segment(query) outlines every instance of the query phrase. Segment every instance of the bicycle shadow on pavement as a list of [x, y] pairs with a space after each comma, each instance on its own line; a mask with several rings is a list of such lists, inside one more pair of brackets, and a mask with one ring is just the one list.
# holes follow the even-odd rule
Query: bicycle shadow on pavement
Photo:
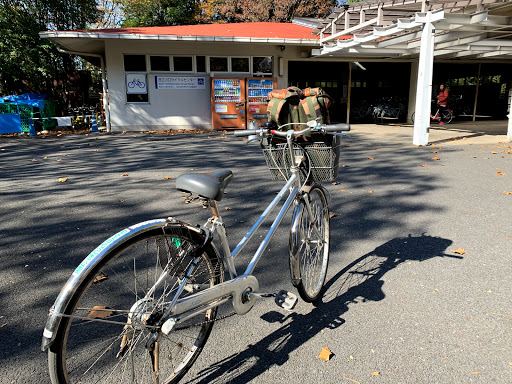
[[462, 259], [462, 257], [446, 254], [446, 249], [452, 244], [452, 240], [424, 235], [415, 237], [410, 235], [407, 237], [395, 238], [389, 241], [357, 259], [340, 271], [325, 284], [323, 300], [315, 306], [310, 313], [304, 314], [293, 313], [286, 315], [276, 311], [271, 311], [260, 317], [267, 322], [283, 324], [280, 328], [239, 353], [230, 356], [197, 373], [191, 382], [203, 384], [210, 383], [248, 383], [274, 366], [283, 365], [288, 361], [291, 353], [325, 329], [335, 329], [346, 323], [342, 316], [350, 309], [348, 305], [369, 301], [380, 301], [386, 298], [382, 289], [385, 274], [405, 262], [414, 261], [420, 262], [439, 257]]

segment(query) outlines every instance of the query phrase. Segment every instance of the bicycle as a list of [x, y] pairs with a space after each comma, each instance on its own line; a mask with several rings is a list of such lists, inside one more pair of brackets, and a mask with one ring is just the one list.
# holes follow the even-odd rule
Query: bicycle
[[[181, 380], [199, 356], [217, 319], [217, 307], [231, 301], [235, 313], [241, 315], [248, 313], [259, 298], [273, 297], [277, 305], [291, 311], [299, 299], [295, 294], [283, 290], [272, 293], [260, 292], [258, 279], [252, 273], [288, 210], [293, 206], [289, 243], [289, 263], [292, 282], [304, 302], [316, 302], [321, 296], [329, 262], [330, 222], [327, 192], [319, 182], [334, 179], [338, 174], [341, 131], [351, 130], [347, 124], [320, 126], [314, 120], [302, 131], [289, 130], [284, 132], [268, 127], [234, 132], [237, 137], [249, 136], [260, 141], [273, 178], [286, 181], [283, 187], [235, 248], [231, 251], [218, 205], [234, 174], [229, 170], [222, 170], [209, 174], [183, 174], [176, 179], [176, 188], [195, 196], [212, 209], [212, 215], [203, 226], [194, 226], [172, 218], [151, 220], [130, 226], [109, 238], [92, 251], [74, 271], [51, 308], [43, 334], [42, 349], [47, 351], [51, 383], [132, 382], [176, 383]], [[248, 243], [264, 220], [289, 192], [268, 231], [243, 273], [237, 274], [234, 259]], [[212, 241], [214, 234], [219, 237], [222, 255]], [[310, 134], [302, 143], [299, 138]], [[225, 281], [225, 269], [229, 277]]]
[[[453, 119], [454, 115], [452, 110], [447, 108], [446, 107], [442, 113], [443, 118], [441, 121], [440, 109], [438, 105], [435, 115], [430, 114], [430, 118], [431, 120], [435, 120], [440, 122], [443, 121], [447, 124], [449, 124]], [[411, 120], [414, 124], [415, 118], [415, 111], [411, 116]]]

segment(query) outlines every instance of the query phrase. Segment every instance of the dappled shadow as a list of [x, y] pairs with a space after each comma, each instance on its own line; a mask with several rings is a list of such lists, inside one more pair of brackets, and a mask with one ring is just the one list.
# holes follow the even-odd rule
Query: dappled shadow
[[324, 330], [337, 328], [343, 325], [346, 321], [342, 316], [349, 310], [351, 305], [367, 301], [381, 301], [386, 297], [382, 289], [386, 273], [407, 261], [423, 262], [437, 257], [449, 257], [462, 259], [462, 257], [445, 254], [446, 249], [452, 244], [452, 240], [422, 235], [396, 238], [389, 241], [357, 259], [337, 273], [325, 286], [326, 292], [323, 299], [310, 313], [304, 314], [292, 313], [286, 316], [273, 311], [261, 316], [265, 321], [283, 324], [280, 328], [236, 354], [230, 356], [204, 370], [197, 373], [193, 382], [202, 384], [211, 383], [247, 383], [275, 366], [283, 365], [289, 358], [292, 352]]
[[[8, 324], [0, 330], [4, 344], [0, 357], [5, 362], [0, 370], [8, 380], [24, 381], [11, 373], [11, 366], [30, 366], [45, 377], [46, 356], [39, 351], [41, 336], [48, 311], [62, 286], [73, 270], [95, 246], [121, 229], [138, 222], [154, 218], [174, 216], [195, 224], [204, 222], [209, 212], [199, 206], [185, 205], [174, 187], [175, 177], [184, 172], [211, 171], [221, 168], [232, 168], [235, 177], [228, 187], [226, 197], [220, 204], [233, 247], [250, 227], [253, 219], [275, 195], [282, 182], [271, 181], [259, 147], [222, 133], [173, 135], [131, 133], [125, 134], [101, 134], [92, 135], [69, 135], [46, 137], [0, 138], [0, 209], [3, 246], [0, 250], [0, 264], [3, 274], [0, 284], [1, 324]], [[418, 166], [432, 157], [428, 149], [382, 142], [380, 138], [354, 138], [343, 140], [339, 185], [325, 184], [331, 196], [331, 211], [336, 213], [331, 226], [332, 256], [342, 253], [350, 242], [370, 238], [391, 228], [398, 233], [422, 233], [428, 220], [408, 222], [406, 216], [423, 212], [431, 216], [442, 209], [435, 202], [423, 199], [432, 191], [445, 188], [432, 167], [427, 170]], [[262, 287], [279, 288], [288, 272], [286, 246], [288, 239], [286, 219], [271, 245], [272, 251], [281, 257], [262, 258], [255, 271]], [[247, 252], [240, 256], [238, 263], [245, 263], [251, 255]], [[59, 182], [58, 178], [67, 178], [67, 182]], [[312, 324], [312, 333], [318, 328]]]

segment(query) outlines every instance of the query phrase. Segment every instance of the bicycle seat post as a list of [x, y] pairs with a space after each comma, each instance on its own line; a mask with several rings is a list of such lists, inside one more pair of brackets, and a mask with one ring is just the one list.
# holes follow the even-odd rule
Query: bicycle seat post
[[231, 252], [224, 223], [223, 223], [217, 203], [214, 199], [209, 201], [213, 217], [209, 221], [212, 225], [211, 230], [215, 229], [219, 235], [224, 256], [228, 269], [231, 278], [237, 277], [237, 273], [235, 267], [234, 258]]

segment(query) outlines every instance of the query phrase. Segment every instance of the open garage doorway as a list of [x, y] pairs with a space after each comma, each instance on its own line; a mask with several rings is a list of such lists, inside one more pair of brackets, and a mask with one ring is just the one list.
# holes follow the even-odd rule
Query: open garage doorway
[[[380, 116], [385, 105], [390, 114], [385, 116], [387, 120], [400, 122], [406, 120], [409, 94], [409, 88], [411, 67], [410, 63], [357, 62], [350, 63], [344, 62], [290, 61], [288, 71], [289, 85], [302, 88], [313, 87], [322, 87], [336, 102], [331, 109], [333, 122], [345, 122], [347, 115], [347, 105], [350, 96], [350, 122], [356, 123], [375, 122], [378, 117], [375, 108], [380, 108]], [[351, 78], [349, 91], [349, 77]]]

